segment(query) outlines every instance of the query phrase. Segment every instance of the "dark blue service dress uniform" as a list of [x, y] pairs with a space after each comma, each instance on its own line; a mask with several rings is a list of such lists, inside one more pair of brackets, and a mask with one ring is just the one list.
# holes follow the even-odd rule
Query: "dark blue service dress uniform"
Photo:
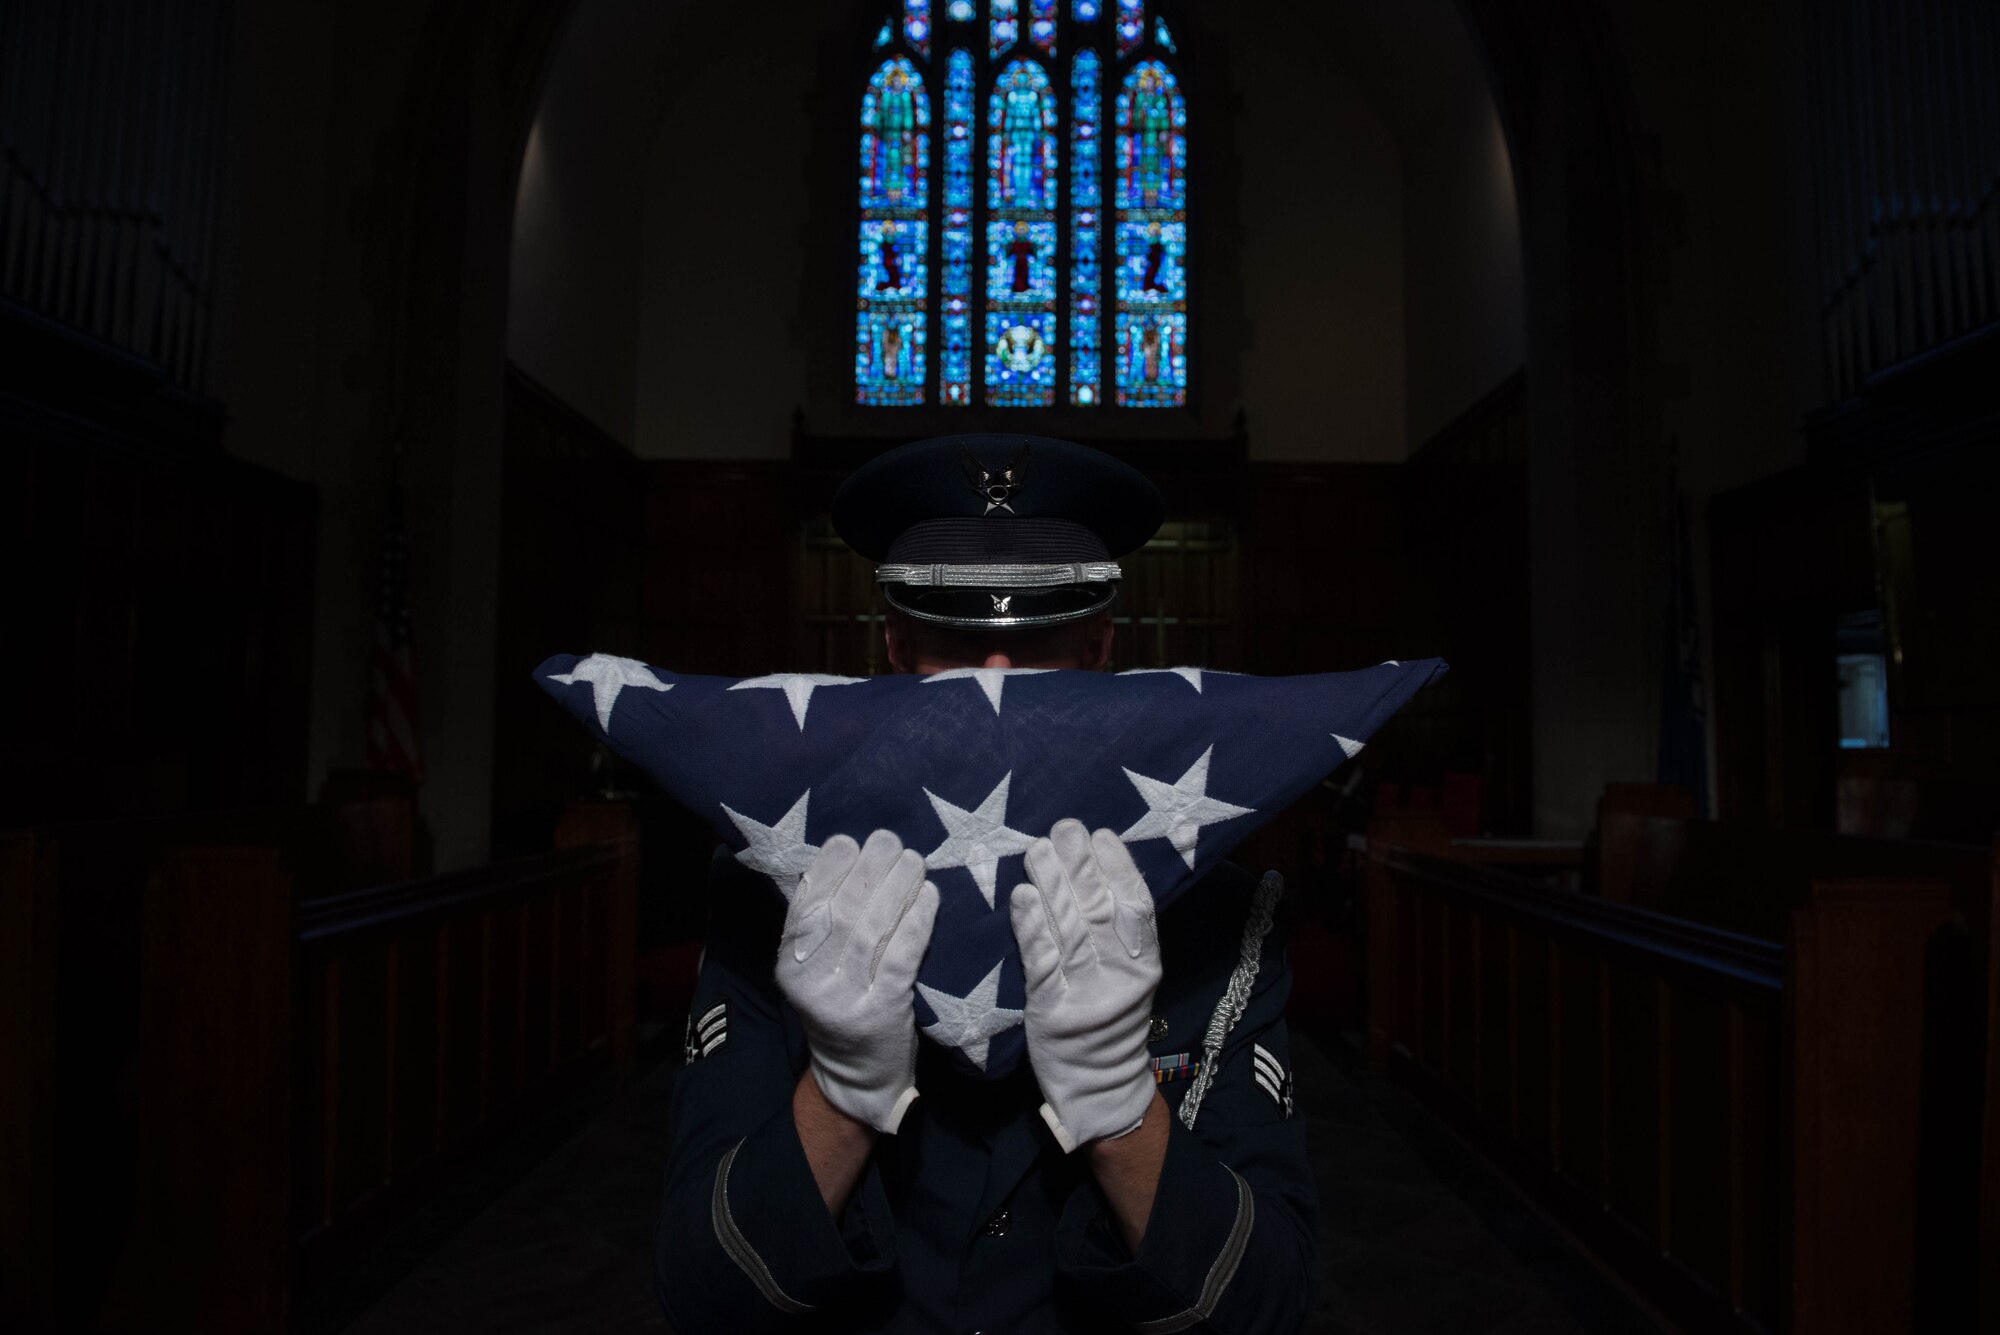
[[1026, 1060], [1007, 1079], [977, 1080], [958, 1073], [934, 1044], [920, 1044], [916, 1100], [895, 1136], [882, 1136], [838, 1221], [827, 1212], [793, 1124], [790, 1096], [809, 1059], [802, 1027], [772, 979], [784, 907], [765, 880], [719, 852], [711, 868], [712, 922], [691, 1012], [687, 1065], [674, 1082], [665, 1201], [656, 1240], [655, 1283], [670, 1324], [682, 1335], [795, 1331], [1017, 1333], [1040, 1332], [1297, 1332], [1310, 1308], [1317, 1275], [1316, 1198], [1305, 1153], [1303, 1119], [1293, 1116], [1288, 1038], [1282, 1014], [1290, 983], [1280, 926], [1263, 939], [1254, 985], [1228, 1037], [1191, 1131], [1178, 1120], [1209, 1025], [1240, 958], [1255, 880], [1228, 863], [1185, 892], [1160, 919], [1164, 978], [1155, 999], [1151, 1049], [1173, 1120], [1156, 1198], [1138, 1255], [1130, 1254], [1082, 1153], [1064, 1156], [1036, 1112], [1042, 1099]]

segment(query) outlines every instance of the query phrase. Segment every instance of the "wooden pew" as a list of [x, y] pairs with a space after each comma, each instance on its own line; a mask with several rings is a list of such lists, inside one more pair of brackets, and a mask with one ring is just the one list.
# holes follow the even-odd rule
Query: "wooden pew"
[[1977, 1129], [1954, 1130], [1952, 1068], [1976, 1069], [1979, 1058], [1951, 1035], [1953, 952], [1966, 939], [1950, 882], [1936, 878], [1809, 880], [1779, 939], [1758, 938], [1586, 894], [1560, 892], [1498, 871], [1396, 846], [1392, 830], [1371, 830], [1367, 881], [1370, 1060], [1405, 1077], [1668, 1312], [1695, 1329], [1891, 1332], [1947, 1328], [1969, 1302], [1970, 1265], [1940, 1275], [1924, 1253], [1952, 1245], [1920, 1227], [1919, 1212], [1937, 1196], [1937, 1155], [1977, 1161]]
[[1624, 811], [1606, 812], [1600, 824], [1595, 882], [1601, 897], [1776, 941], [1783, 938], [1792, 910], [1806, 906], [1814, 880], [1862, 877], [1916, 878], [1941, 881], [1951, 886], [1953, 902], [1979, 940], [1987, 929], [1990, 853], [1983, 847], [1756, 827]]

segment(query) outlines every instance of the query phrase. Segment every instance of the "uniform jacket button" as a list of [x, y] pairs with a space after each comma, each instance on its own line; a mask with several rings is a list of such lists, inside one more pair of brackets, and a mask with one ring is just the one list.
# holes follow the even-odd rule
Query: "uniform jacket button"
[[985, 1224], [983, 1231], [987, 1236], [998, 1237], [1006, 1235], [1009, 1230], [1011, 1219], [1010, 1212], [1003, 1208]]

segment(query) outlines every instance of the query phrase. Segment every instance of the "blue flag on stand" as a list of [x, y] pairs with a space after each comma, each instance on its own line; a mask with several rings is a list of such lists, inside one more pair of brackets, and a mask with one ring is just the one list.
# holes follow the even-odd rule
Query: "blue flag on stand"
[[920, 1027], [973, 1071], [997, 1077], [1014, 1068], [1024, 1049], [1020, 1023], [1024, 984], [1006, 901], [1025, 876], [1022, 853], [1064, 817], [1116, 832], [1129, 847], [1161, 911], [1248, 835], [1349, 758], [1418, 690], [1447, 669], [1440, 659], [1392, 662], [1353, 672], [1263, 678], [1194, 668], [1140, 669], [1115, 675], [1065, 670], [962, 668], [933, 674], [855, 678], [803, 672], [744, 679], [678, 674], [630, 659], [596, 654], [551, 656], [533, 674], [540, 685], [678, 801], [707, 818], [743, 864], [766, 876], [788, 900], [821, 844], [838, 833], [860, 842], [885, 827], [924, 857], [941, 904], [918, 984]]

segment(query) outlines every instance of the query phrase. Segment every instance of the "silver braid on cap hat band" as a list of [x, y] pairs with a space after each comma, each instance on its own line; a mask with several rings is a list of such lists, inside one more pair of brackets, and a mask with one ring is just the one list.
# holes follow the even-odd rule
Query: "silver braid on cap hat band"
[[1121, 580], [1122, 571], [1115, 561], [1051, 564], [888, 564], [877, 566], [875, 577], [878, 584], [890, 583], [916, 586], [987, 588], [1046, 588]]

